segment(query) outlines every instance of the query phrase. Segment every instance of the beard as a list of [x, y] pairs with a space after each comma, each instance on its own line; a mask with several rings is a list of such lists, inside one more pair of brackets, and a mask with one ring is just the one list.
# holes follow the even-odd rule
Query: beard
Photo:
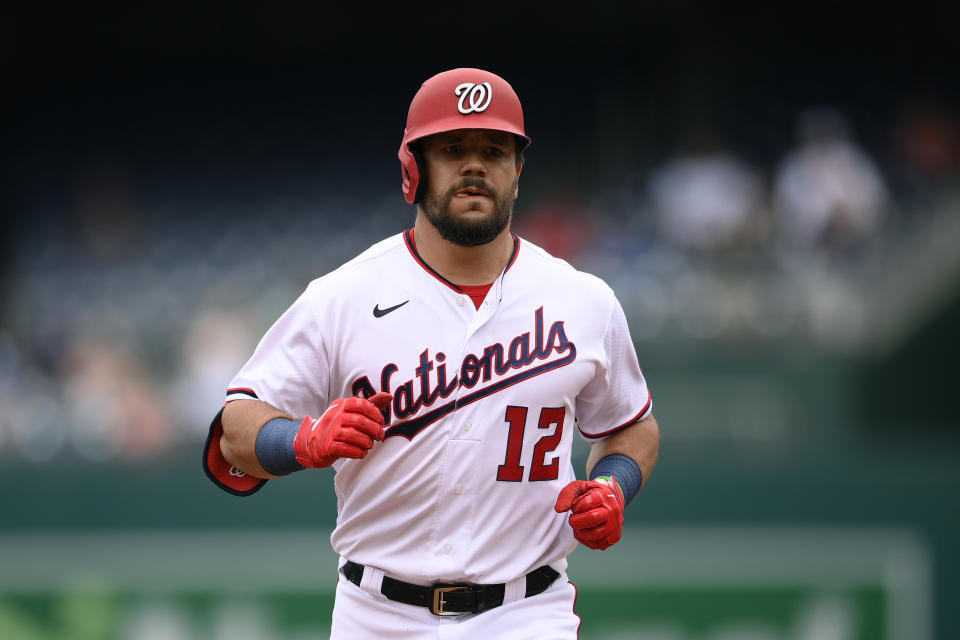
[[[514, 179], [513, 184], [504, 193], [497, 193], [481, 177], [466, 177], [440, 195], [431, 188], [428, 188], [421, 206], [427, 219], [437, 230], [443, 239], [460, 246], [473, 247], [489, 243], [507, 227], [511, 219], [514, 206], [514, 195], [519, 179]], [[467, 219], [450, 211], [450, 206], [456, 192], [468, 187], [483, 188], [493, 199], [493, 209], [490, 214], [480, 219]], [[478, 210], [480, 202], [475, 202], [470, 210]]]

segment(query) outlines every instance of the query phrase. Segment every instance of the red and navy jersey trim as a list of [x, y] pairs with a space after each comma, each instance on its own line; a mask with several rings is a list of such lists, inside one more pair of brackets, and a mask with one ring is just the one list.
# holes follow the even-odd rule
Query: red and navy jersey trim
[[249, 396], [254, 399], [259, 399], [256, 393], [252, 389], [248, 388], [228, 388], [227, 392], [227, 396], [236, 395], [236, 394]]
[[420, 266], [434, 277], [458, 293], [463, 293], [462, 289], [442, 276], [426, 263], [417, 251], [413, 238], [413, 229], [411, 228], [404, 232], [403, 236], [405, 244], [413, 257]]
[[[447, 286], [458, 293], [464, 293], [463, 289], [445, 278], [435, 271], [420, 255], [417, 250], [413, 235], [414, 229], [413, 228], [406, 230], [403, 234], [404, 242], [415, 261], [425, 270], [434, 277]], [[515, 262], [519, 252], [520, 242], [519, 237], [515, 234], [511, 232], [514, 243], [513, 251], [505, 269], [505, 272], [509, 270]]]
[[644, 406], [633, 418], [622, 424], [599, 434], [585, 434], [581, 428], [580, 431], [583, 436], [588, 439], [596, 439], [606, 437], [631, 425], [641, 419], [649, 410], [652, 402], [652, 395], [648, 394], [648, 400]]
[[513, 251], [504, 271], [505, 273], [510, 270], [517, 258], [519, 251], [520, 245], [520, 241], [519, 237], [515, 234], [511, 232], [511, 235], [514, 241], [514, 247]]

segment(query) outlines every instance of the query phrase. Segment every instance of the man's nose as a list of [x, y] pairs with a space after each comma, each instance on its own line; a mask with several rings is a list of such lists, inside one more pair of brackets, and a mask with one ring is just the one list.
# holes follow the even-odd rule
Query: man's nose
[[461, 167], [460, 175], [465, 176], [482, 176], [486, 175], [486, 166], [483, 160], [482, 153], [478, 150], [466, 154], [463, 164]]

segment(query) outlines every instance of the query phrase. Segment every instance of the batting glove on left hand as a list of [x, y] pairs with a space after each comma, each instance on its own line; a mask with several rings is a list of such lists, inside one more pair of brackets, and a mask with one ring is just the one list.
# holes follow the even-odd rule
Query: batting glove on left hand
[[592, 549], [606, 549], [620, 540], [624, 521], [623, 513], [625, 502], [623, 494], [615, 479], [611, 477], [609, 484], [606, 480], [582, 481], [578, 480], [570, 483], [562, 489], [556, 502], [555, 509], [558, 513], [572, 511], [569, 521], [577, 540]]

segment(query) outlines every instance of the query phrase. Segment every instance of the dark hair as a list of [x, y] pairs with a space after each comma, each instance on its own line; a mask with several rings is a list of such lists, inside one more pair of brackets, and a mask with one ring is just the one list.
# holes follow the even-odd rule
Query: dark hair
[[527, 140], [520, 136], [514, 135], [516, 146], [515, 152], [517, 157], [517, 164], [521, 165], [525, 163], [525, 152], [526, 148], [529, 144]]

